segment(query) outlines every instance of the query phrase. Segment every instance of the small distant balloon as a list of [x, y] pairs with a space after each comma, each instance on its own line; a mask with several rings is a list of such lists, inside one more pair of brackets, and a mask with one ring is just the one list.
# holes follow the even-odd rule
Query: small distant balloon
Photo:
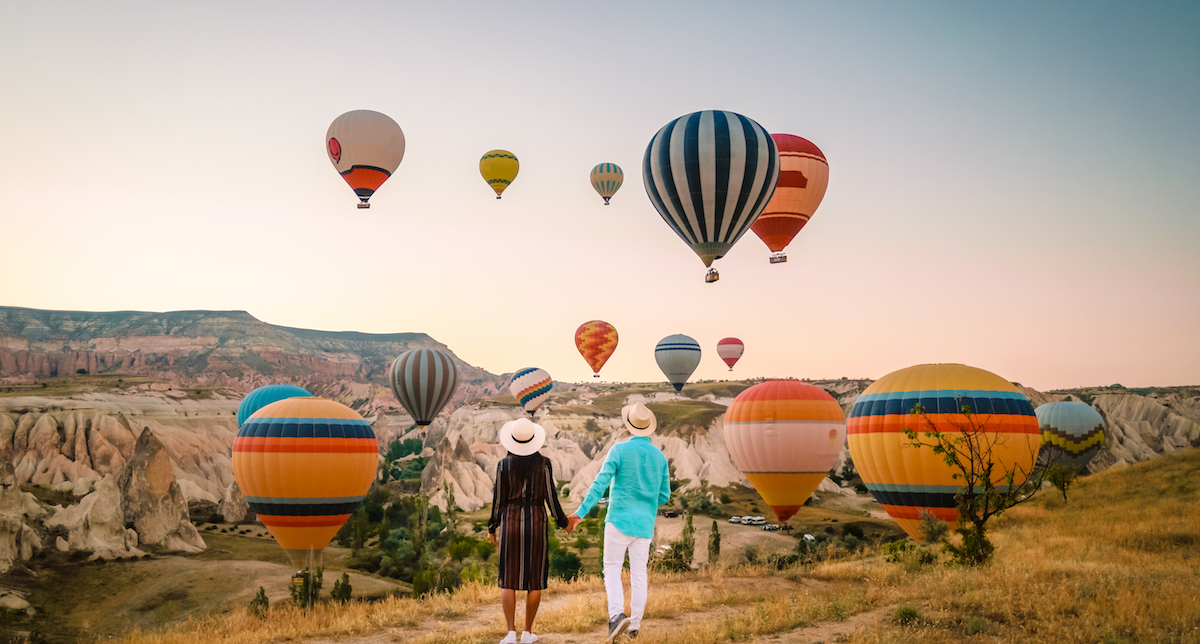
[[1039, 459], [1045, 462], [1067, 465], [1082, 471], [1103, 446], [1105, 439], [1105, 422], [1099, 412], [1089, 404], [1079, 401], [1061, 401], [1044, 404], [1034, 409], [1041, 432]]
[[239, 404], [237, 412], [237, 420], [239, 427], [253, 414], [260, 409], [272, 403], [292, 397], [312, 397], [311, 393], [299, 386], [288, 384], [273, 384], [257, 388], [248, 393]]
[[594, 167], [590, 174], [591, 183], [594, 188], [604, 200], [604, 205], [609, 205], [609, 200], [619, 189], [623, 182], [623, 170], [615, 164], [609, 163], [601, 163]]
[[717, 347], [718, 356], [725, 362], [731, 371], [742, 355], [744, 351], [744, 345], [742, 341], [737, 338], [732, 337], [728, 337], [719, 341]]
[[512, 378], [509, 386], [511, 394], [516, 398], [519, 405], [532, 417], [537, 409], [543, 404], [550, 394], [553, 384], [550, 375], [544, 369], [536, 368], [525, 368], [517, 371]]
[[519, 171], [519, 163], [514, 154], [506, 150], [496, 149], [485, 153], [481, 159], [479, 164], [481, 176], [496, 193], [496, 198], [500, 199], [501, 195], [516, 177]]
[[698, 366], [701, 356], [701, 347], [693, 338], [680, 334], [664, 337], [655, 347], [655, 358], [657, 363], [669, 382], [677, 392], [681, 391], [684, 385]]
[[575, 343], [577, 348], [594, 372], [594, 377], [598, 378], [600, 370], [615, 351], [618, 343], [618, 336], [616, 328], [607, 322], [600, 320], [593, 320], [580, 325], [575, 333]]

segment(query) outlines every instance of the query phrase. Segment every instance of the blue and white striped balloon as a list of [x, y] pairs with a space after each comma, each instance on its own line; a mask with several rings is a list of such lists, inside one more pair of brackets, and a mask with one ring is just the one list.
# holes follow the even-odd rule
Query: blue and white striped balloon
[[707, 266], [724, 255], [751, 227], [768, 203], [775, 189], [779, 172], [778, 152], [772, 136], [755, 121], [733, 112], [708, 110], [684, 115], [665, 125], [650, 141], [644, 157], [643, 178], [649, 198], [665, 221], [693, 250]]
[[698, 342], [689, 336], [678, 334], [664, 337], [657, 345], [655, 349], [655, 358], [658, 365], [677, 392], [682, 390], [683, 386], [698, 366], [701, 358], [701, 348]]

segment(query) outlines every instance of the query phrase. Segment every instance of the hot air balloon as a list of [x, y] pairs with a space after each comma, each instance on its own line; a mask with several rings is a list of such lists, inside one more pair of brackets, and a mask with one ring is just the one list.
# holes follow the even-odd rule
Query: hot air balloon
[[1082, 471], [1104, 444], [1104, 420], [1096, 409], [1086, 403], [1078, 401], [1062, 401], [1043, 404], [1036, 408], [1035, 412], [1041, 433], [1039, 458], [1047, 462], [1064, 464]]
[[600, 163], [591, 170], [590, 177], [591, 184], [603, 199], [605, 205], [609, 205], [609, 200], [619, 189], [623, 182], [623, 170], [615, 164], [609, 163]]
[[517, 371], [512, 378], [509, 386], [511, 394], [517, 399], [518, 403], [532, 418], [535, 412], [549, 396], [552, 386], [552, 380], [548, 372], [539, 368], [525, 368]]
[[370, 208], [369, 199], [373, 194], [396, 170], [403, 158], [405, 151], [405, 137], [400, 127], [388, 116], [378, 112], [367, 110], [355, 110], [341, 115], [333, 121], [327, 132], [327, 152], [332, 163], [360, 199], [359, 208]]
[[[1011, 383], [988, 371], [959, 364], [924, 364], [895, 371], [876, 381], [860, 395], [848, 418], [848, 445], [854, 464], [869, 491], [899, 525], [913, 538], [919, 538], [921, 510], [952, 524], [957, 520], [955, 496], [963, 484], [952, 477], [956, 472], [928, 447], [912, 447], [902, 431], [907, 428], [923, 433], [929, 429], [926, 418], [943, 434], [959, 434], [966, 421], [960, 409], [969, 405], [974, 423], [983, 426], [984, 441], [993, 442], [994, 482], [1003, 480], [1005, 472], [1016, 471], [1015, 484], [1021, 485], [1032, 466], [1038, 449], [1039, 433], [1035, 413], [1027, 398]], [[924, 417], [915, 417], [909, 413], [918, 402], [924, 407]]]
[[375, 478], [378, 458], [378, 444], [370, 425], [357, 413], [345, 405], [324, 398], [302, 397], [277, 401], [258, 410], [242, 424], [233, 445], [232, 466], [235, 478], [250, 507], [297, 566], [303, 568], [310, 551], [318, 556], [365, 496]]
[[618, 334], [616, 329], [609, 323], [599, 320], [593, 320], [580, 325], [575, 333], [575, 343], [577, 348], [594, 372], [594, 377], [599, 378], [599, 371], [614, 352], [618, 343]]
[[664, 337], [657, 345], [655, 349], [655, 358], [658, 365], [677, 392], [681, 391], [684, 385], [699, 364], [701, 356], [701, 347], [692, 337], [680, 334]]
[[846, 421], [838, 401], [821, 388], [795, 380], [774, 380], [758, 384], [740, 393], [729, 407], [724, 418], [724, 438], [734, 464], [742, 472], [781, 521], [786, 521], [796, 513], [834, 466], [845, 442]]
[[719, 341], [717, 345], [717, 351], [718, 355], [728, 366], [731, 372], [734, 366], [743, 354], [744, 350], [744, 345], [742, 341], [737, 338], [732, 337], [728, 337]]
[[750, 228], [766, 206], [776, 186], [779, 171], [778, 156], [773, 138], [757, 123], [736, 113], [724, 111], [701, 111], [682, 116], [665, 125], [650, 141], [644, 157], [643, 178], [648, 196], [664, 220], [692, 249], [709, 269], [705, 282], [715, 282], [720, 276], [711, 266], [713, 261], [722, 257]]
[[413, 349], [399, 355], [390, 366], [388, 377], [390, 385], [398, 400], [413, 419], [421, 435], [425, 435], [425, 429], [452, 398], [458, 383], [457, 369], [452, 360], [445, 354], [435, 349]]
[[752, 229], [772, 252], [769, 263], [779, 263], [787, 261], [784, 249], [807, 223], [821, 202], [828, 186], [829, 167], [825, 157], [819, 148], [806, 139], [788, 134], [771, 134], [778, 148], [780, 164], [779, 178], [773, 195], [760, 216], [753, 224]]
[[237, 413], [237, 420], [239, 427], [254, 413], [263, 407], [277, 401], [294, 397], [312, 397], [311, 393], [299, 386], [287, 384], [274, 384], [260, 387], [248, 393], [240, 402]]
[[501, 198], [501, 194], [517, 176], [519, 169], [519, 163], [515, 155], [505, 150], [496, 149], [488, 152], [481, 158], [479, 166], [481, 175], [489, 185], [495, 190], [497, 200]]

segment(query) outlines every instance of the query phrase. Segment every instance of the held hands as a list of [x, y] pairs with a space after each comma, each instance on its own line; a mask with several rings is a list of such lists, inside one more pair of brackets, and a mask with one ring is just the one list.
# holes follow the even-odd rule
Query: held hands
[[575, 530], [582, 521], [582, 520], [578, 515], [573, 513], [567, 517], [568, 519], [568, 524], [566, 528], [566, 533], [570, 534]]

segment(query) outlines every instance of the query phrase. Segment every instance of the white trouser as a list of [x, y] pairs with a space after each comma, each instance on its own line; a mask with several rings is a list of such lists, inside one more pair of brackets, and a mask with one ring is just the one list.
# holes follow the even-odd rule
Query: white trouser
[[651, 542], [650, 538], [631, 537], [625, 534], [610, 523], [606, 523], [605, 533], [603, 574], [608, 600], [608, 610], [610, 619], [624, 612], [624, 593], [621, 573], [626, 554], [628, 551], [631, 573], [631, 609], [629, 630], [638, 630], [644, 613], [647, 597], [647, 565]]

